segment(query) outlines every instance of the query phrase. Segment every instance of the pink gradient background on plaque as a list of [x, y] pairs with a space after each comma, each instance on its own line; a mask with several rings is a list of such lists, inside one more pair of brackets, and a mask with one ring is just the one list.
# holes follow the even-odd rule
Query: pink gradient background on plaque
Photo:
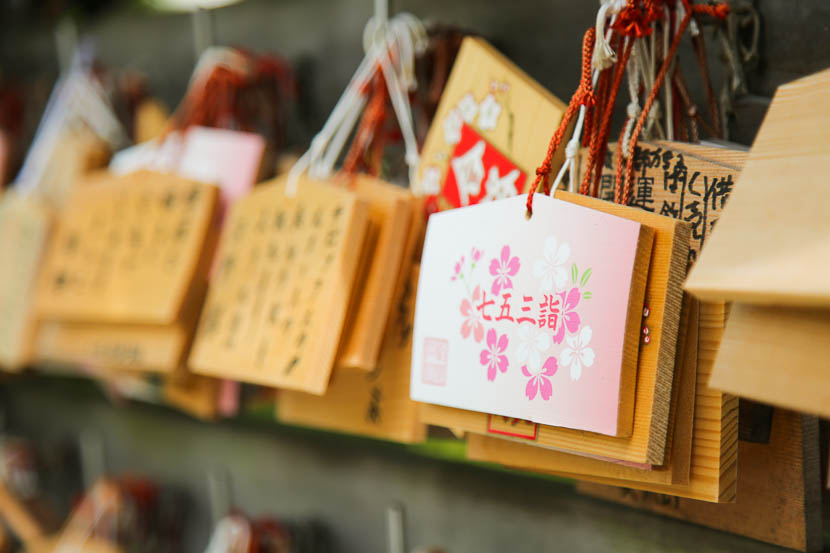
[[[411, 396], [414, 400], [529, 420], [539, 423], [615, 435], [617, 426], [622, 354], [631, 278], [640, 224], [628, 220], [539, 195], [534, 199], [534, 216], [528, 220], [525, 216], [526, 194], [516, 197], [438, 213], [430, 216], [423, 255], [416, 305], [411, 382]], [[508, 370], [489, 382], [478, 355], [486, 346], [486, 337], [479, 344], [471, 337], [464, 339], [460, 332], [463, 318], [458, 307], [467, 293], [463, 283], [451, 280], [455, 265], [462, 255], [469, 256], [472, 246], [484, 251], [469, 279], [470, 289], [479, 284], [489, 294], [493, 279], [489, 272], [490, 260], [498, 257], [504, 245], [510, 245], [510, 256], [519, 256], [520, 268], [513, 280], [512, 317], [518, 316], [522, 294], [534, 296], [532, 317], [538, 316], [538, 303], [544, 294], [532, 269], [536, 260], [543, 256], [545, 239], [552, 234], [570, 246], [570, 255], [564, 265], [568, 272], [568, 290], [572, 285], [569, 268], [575, 261], [581, 275], [589, 266], [593, 273], [584, 289], [593, 293], [590, 300], [581, 299], [577, 308], [582, 326], [589, 325], [593, 333], [589, 346], [596, 353], [593, 367], [583, 367], [580, 380], [571, 380], [569, 367], [561, 364], [550, 380], [554, 389], [551, 398], [545, 402], [538, 393], [534, 400], [529, 400], [525, 393], [528, 378], [523, 375], [515, 353], [519, 341], [517, 324], [509, 322], [484, 322], [485, 330], [494, 328], [498, 334], [508, 334]], [[446, 339], [448, 343], [446, 384], [440, 387], [424, 383], [421, 376], [423, 342], [430, 338]], [[553, 344], [542, 355], [542, 363], [550, 356], [559, 357], [568, 337], [560, 344]], [[498, 314], [498, 303], [491, 307], [491, 314]]]

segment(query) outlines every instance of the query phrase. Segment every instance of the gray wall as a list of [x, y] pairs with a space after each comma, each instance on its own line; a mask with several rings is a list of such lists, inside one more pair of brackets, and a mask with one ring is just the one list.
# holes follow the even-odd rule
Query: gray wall
[[[302, 146], [325, 118], [362, 56], [361, 32], [372, 10], [372, 0], [247, 0], [239, 4], [214, 11], [215, 43], [278, 53], [293, 61], [299, 70], [304, 95], [296, 113], [300, 124], [292, 126], [289, 143]], [[566, 102], [578, 82], [581, 35], [595, 18], [596, 0], [514, 0], [507, 2], [492, 0], [400, 0], [391, 2], [391, 12], [409, 11], [428, 21], [455, 24], [486, 37], [528, 73]], [[79, 31], [94, 38], [100, 58], [108, 66], [138, 68], [149, 76], [152, 90], [173, 108], [184, 90], [195, 60], [190, 16], [179, 14], [161, 14], [124, 2], [94, 18], [80, 20]], [[754, 0], [764, 22], [760, 43], [761, 65], [749, 74], [751, 94], [770, 97], [779, 84], [830, 66], [830, 4], [824, 0]], [[19, 12], [6, 8], [0, 39], [0, 65], [4, 73], [42, 79], [47, 84], [54, 76], [57, 65], [53, 27], [21, 17]], [[749, 143], [764, 111], [747, 108], [736, 136], [739, 141]], [[689, 67], [685, 73], [694, 92], [700, 89], [690, 50], [684, 42], [679, 54]], [[720, 84], [720, 47], [710, 40], [709, 57], [716, 84]], [[703, 106], [701, 94], [694, 94]]]

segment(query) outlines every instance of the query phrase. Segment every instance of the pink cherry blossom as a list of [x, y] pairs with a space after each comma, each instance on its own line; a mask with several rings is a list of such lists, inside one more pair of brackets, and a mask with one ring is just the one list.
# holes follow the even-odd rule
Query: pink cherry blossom
[[562, 308], [557, 331], [553, 338], [554, 344], [561, 344], [564, 338], [566, 329], [569, 334], [573, 334], [578, 331], [581, 321], [580, 316], [575, 310], [582, 296], [578, 287], [574, 287], [569, 291], [556, 294], [560, 297]]
[[454, 273], [452, 277], [451, 278], [452, 282], [459, 278], [464, 262], [464, 256], [462, 256], [459, 261], [455, 264], [454, 269]]
[[510, 257], [510, 247], [506, 245], [502, 248], [500, 259], [492, 258], [489, 269], [490, 274], [496, 277], [492, 285], [492, 293], [498, 296], [500, 289], [510, 289], [514, 287], [510, 277], [516, 275], [520, 267], [519, 257]]
[[484, 329], [478, 313], [473, 304], [479, 300], [481, 295], [480, 286], [475, 287], [472, 298], [473, 302], [466, 298], [462, 300], [460, 309], [461, 313], [464, 317], [460, 331], [463, 338], [466, 339], [472, 333], [476, 343], [480, 343], [484, 336]]
[[471, 255], [472, 261], [473, 263], [477, 263], [479, 260], [482, 254], [482, 250], [476, 249], [478, 248], [473, 247], [471, 251]]
[[550, 379], [557, 372], [558, 364], [556, 357], [549, 357], [539, 371], [534, 374], [529, 371], [526, 365], [522, 367], [522, 373], [529, 378], [526, 388], [526, 395], [530, 401], [536, 397], [537, 391], [545, 402], [551, 398], [553, 389]]
[[480, 354], [480, 363], [487, 368], [487, 380], [494, 381], [497, 374], [497, 370], [502, 373], [506, 373], [508, 366], [508, 360], [506, 355], [503, 355], [508, 345], [508, 339], [506, 334], [498, 335], [494, 329], [489, 329], [487, 333], [487, 348], [482, 350]]

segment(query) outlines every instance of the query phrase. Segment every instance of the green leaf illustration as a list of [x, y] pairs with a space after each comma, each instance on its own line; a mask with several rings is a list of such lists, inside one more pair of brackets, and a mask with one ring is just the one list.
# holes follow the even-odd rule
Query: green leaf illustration
[[583, 293], [583, 299], [588, 300], [592, 298], [592, 293], [589, 291], [587, 291]]
[[576, 264], [574, 263], [572, 266], [571, 272], [572, 280], [574, 284], [577, 282], [578, 278], [578, 269]]
[[592, 272], [591, 268], [588, 268], [583, 274], [580, 280], [580, 286], [582, 287], [586, 286], [587, 283], [591, 276]]

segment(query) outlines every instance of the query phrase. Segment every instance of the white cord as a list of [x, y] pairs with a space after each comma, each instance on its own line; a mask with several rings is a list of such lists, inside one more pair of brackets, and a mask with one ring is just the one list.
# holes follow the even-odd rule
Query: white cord
[[[410, 187], [414, 183], [419, 159], [417, 144], [408, 93], [416, 86], [415, 71], [415, 56], [426, 50], [428, 38], [425, 28], [413, 15], [403, 13], [386, 22], [377, 15], [371, 18], [364, 29], [363, 38], [365, 56], [344, 92], [323, 127], [314, 138], [309, 149], [298, 160], [289, 172], [286, 185], [286, 196], [295, 197], [300, 176], [307, 171], [313, 178], [324, 179], [331, 177], [335, 164], [367, 102], [362, 90], [373, 76], [379, 64], [388, 89], [391, 102], [403, 137], [405, 148], [405, 159], [409, 169]], [[389, 56], [390, 49], [395, 53], [394, 59]]]
[[592, 65], [595, 69], [603, 70], [611, 66], [618, 61], [616, 54], [609, 44], [610, 33], [606, 37], [605, 24], [606, 20], [610, 15], [612, 18], [612, 25], [616, 15], [626, 6], [626, 0], [604, 0], [598, 11], [596, 21], [596, 41], [593, 54]]
[[[610, 46], [609, 41], [613, 33], [612, 29], [605, 30], [605, 20], [610, 13], [610, 26], [614, 23], [618, 14], [625, 6], [625, 0], [604, 0], [598, 12], [596, 39], [592, 61], [595, 68], [592, 74], [592, 87], [596, 86], [600, 71], [616, 62], [616, 54]], [[558, 189], [567, 170], [569, 176], [568, 192], [576, 192], [575, 165], [575, 159], [579, 150], [579, 146], [586, 112], [586, 108], [583, 104], [579, 110], [578, 116], [571, 138], [566, 145], [565, 152], [565, 161], [561, 167], [551, 187], [551, 191]], [[598, 50], [603, 50], [603, 54], [597, 55]]]

